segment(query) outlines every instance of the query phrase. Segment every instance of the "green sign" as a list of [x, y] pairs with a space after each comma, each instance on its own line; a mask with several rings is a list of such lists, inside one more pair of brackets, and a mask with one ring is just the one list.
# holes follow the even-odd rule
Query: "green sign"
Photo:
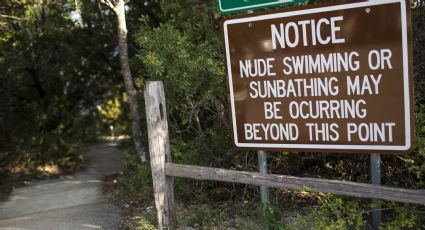
[[248, 10], [263, 8], [282, 5], [291, 4], [302, 2], [304, 1], [302, 0], [218, 0], [219, 8], [222, 13], [230, 13]]

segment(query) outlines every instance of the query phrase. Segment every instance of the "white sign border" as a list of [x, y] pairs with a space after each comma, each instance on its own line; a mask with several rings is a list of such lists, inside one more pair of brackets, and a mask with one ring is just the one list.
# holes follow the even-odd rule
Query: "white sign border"
[[240, 7], [225, 9], [223, 9], [222, 4], [222, 0], [219, 0], [219, 5], [220, 11], [224, 13], [236, 11], [240, 11], [242, 10], [255, 8], [260, 7], [264, 7], [277, 4], [280, 4], [293, 2], [293, 0], [277, 0], [272, 2], [266, 3], [257, 4], [253, 5]]
[[[230, 94], [231, 110], [232, 116], [234, 144], [238, 147], [257, 148], [275, 148], [298, 149], [318, 149], [341, 150], [377, 150], [404, 151], [411, 148], [411, 137], [410, 107], [409, 72], [408, 67], [409, 61], [408, 50], [408, 46], [406, 4], [404, 0], [371, 0], [366, 2], [354, 3], [325, 7], [295, 11], [271, 14], [235, 19], [226, 20], [223, 24], [227, 66], [228, 82]], [[316, 144], [290, 144], [268, 143], [240, 143], [238, 139], [235, 108], [233, 84], [228, 35], [228, 25], [248, 22], [257, 21], [301, 15], [340, 10], [364, 7], [378, 5], [391, 4], [393, 3], [400, 3], [402, 30], [403, 68], [404, 90], [405, 134], [405, 145], [400, 146], [388, 145], [350, 145]]]

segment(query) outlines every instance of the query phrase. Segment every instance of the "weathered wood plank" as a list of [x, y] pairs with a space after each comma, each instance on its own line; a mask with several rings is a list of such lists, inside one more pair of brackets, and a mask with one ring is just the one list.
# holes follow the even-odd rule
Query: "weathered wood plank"
[[311, 191], [364, 198], [380, 199], [408, 203], [425, 205], [425, 190], [419, 190], [407, 189], [367, 184], [334, 180], [311, 178], [306, 178], [283, 175], [269, 174], [261, 174], [256, 172], [238, 171], [215, 168], [176, 164], [170, 163], [166, 163], [165, 168], [166, 175], [171, 176], [182, 177], [201, 180], [210, 180], [248, 184], [258, 186], [263, 186], [283, 188], [298, 190], [306, 188]]
[[152, 171], [153, 184], [159, 229], [176, 229], [176, 222], [174, 202], [173, 179], [165, 174], [165, 163], [171, 161], [168, 127], [164, 90], [162, 82], [158, 81], [147, 82], [144, 94], [145, 102], [148, 131], [150, 159]]

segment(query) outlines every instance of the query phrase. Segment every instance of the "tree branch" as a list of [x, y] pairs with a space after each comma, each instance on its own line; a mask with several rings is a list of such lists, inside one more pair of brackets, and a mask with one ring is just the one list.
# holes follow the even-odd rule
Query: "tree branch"
[[115, 5], [109, 0], [100, 0], [101, 2], [102, 3], [106, 5], [111, 8], [111, 9], [115, 11]]
[[214, 156], [214, 152], [208, 147], [207, 142], [207, 138], [206, 138], [202, 128], [198, 114], [199, 112], [199, 108], [197, 107], [194, 112], [194, 116], [197, 128], [198, 135], [200, 139], [200, 142], [203, 148], [207, 153], [208, 158], [213, 161], [217, 162], [221, 161], [216, 157]]
[[234, 159], [237, 153], [239, 153], [238, 149], [234, 147], [233, 147], [229, 149], [225, 154], [222, 160], [221, 159], [221, 164], [227, 166], [229, 166], [230, 162]]
[[23, 3], [21, 1], [17, 0], [12, 0], [13, 3], [15, 3], [19, 5], [23, 5]]
[[25, 20], [25, 18], [22, 18], [14, 16], [2, 14], [0, 14], [0, 17], [5, 18], [7, 18], [17, 20]]

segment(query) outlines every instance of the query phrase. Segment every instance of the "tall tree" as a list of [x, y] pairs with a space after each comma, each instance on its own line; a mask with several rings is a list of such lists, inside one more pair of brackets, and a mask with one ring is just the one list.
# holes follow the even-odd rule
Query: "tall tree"
[[117, 19], [117, 33], [118, 41], [119, 55], [121, 70], [123, 76], [126, 89], [128, 96], [128, 103], [130, 107], [131, 116], [132, 122], [132, 129], [133, 139], [135, 146], [136, 151], [136, 155], [139, 161], [142, 162], [146, 161], [147, 155], [144, 148], [142, 144], [142, 135], [140, 125], [140, 117], [138, 109], [137, 94], [133, 81], [131, 70], [129, 64], [128, 52], [127, 35], [127, 30], [125, 10], [125, 4], [129, 1], [125, 0], [100, 0], [105, 4], [111, 8], [115, 12]]

